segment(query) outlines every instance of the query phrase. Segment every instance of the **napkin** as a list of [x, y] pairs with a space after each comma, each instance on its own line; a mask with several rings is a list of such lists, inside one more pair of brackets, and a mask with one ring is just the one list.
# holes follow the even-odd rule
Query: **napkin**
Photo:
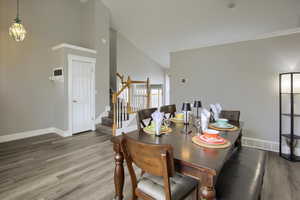
[[216, 104], [210, 104], [210, 107], [213, 113], [213, 116], [214, 120], [218, 120], [221, 112], [222, 110], [222, 106], [218, 103]]
[[210, 104], [210, 108], [212, 112], [214, 120], [218, 120], [219, 119], [219, 115], [215, 104]]
[[158, 110], [154, 112], [154, 114], [153, 112], [151, 116], [155, 125], [155, 133], [156, 135], [160, 135], [161, 126], [164, 118], [164, 114], [163, 112], [159, 112]]
[[222, 107], [220, 103], [216, 103], [218, 104], [215, 104], [215, 106], [220, 117], [221, 110], [222, 112]]
[[202, 109], [201, 113], [200, 117], [201, 115], [201, 125], [202, 131], [204, 131], [208, 129], [208, 125], [210, 118], [210, 112], [206, 109]]

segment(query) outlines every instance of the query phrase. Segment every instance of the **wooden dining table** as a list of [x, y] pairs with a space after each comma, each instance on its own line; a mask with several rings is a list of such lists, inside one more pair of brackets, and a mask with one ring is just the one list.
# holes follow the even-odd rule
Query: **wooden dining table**
[[[189, 127], [193, 132], [189, 134], [185, 134], [183, 130], [187, 128], [182, 124], [171, 123], [172, 132], [163, 135], [159, 137], [143, 132], [144, 130], [127, 133], [128, 136], [142, 142], [156, 144], [171, 144], [174, 152], [174, 159], [175, 167], [177, 172], [194, 178], [199, 180], [199, 199], [213, 200], [216, 199], [216, 192], [215, 187], [218, 176], [221, 172], [222, 167], [236, 149], [240, 148], [241, 145], [242, 129], [239, 123], [229, 122], [239, 127], [236, 131], [221, 131], [220, 135], [231, 142], [231, 146], [223, 149], [215, 149], [202, 147], [192, 142], [192, 137], [196, 135], [196, 130], [191, 124]], [[115, 170], [114, 174], [115, 194], [115, 200], [123, 200], [124, 174], [124, 168], [123, 164], [124, 158], [120, 145], [122, 135], [112, 137], [111, 141], [113, 142], [113, 148], [115, 152]]]

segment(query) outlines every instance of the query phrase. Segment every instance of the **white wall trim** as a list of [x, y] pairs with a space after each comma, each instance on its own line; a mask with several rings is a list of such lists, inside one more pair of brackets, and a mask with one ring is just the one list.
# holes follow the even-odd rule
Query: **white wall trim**
[[72, 136], [71, 132], [67, 130], [67, 131], [62, 130], [54, 127], [52, 127], [52, 133], [55, 133], [61, 136], [62, 137], [67, 137]]
[[36, 130], [28, 131], [17, 133], [1, 136], [0, 137], [0, 143], [12, 141], [22, 139], [36, 136], [43, 135], [51, 133], [53, 133], [53, 128], [46, 128], [44, 129], [40, 129]]
[[53, 47], [52, 48], [53, 51], [63, 48], [68, 48], [81, 51], [87, 52], [95, 54], [97, 54], [97, 51], [96, 50], [83, 47], [78, 46], [65, 43], [64, 43], [57, 45]]
[[95, 103], [96, 99], [95, 82], [95, 74], [96, 58], [87, 57], [83, 56], [73, 55], [75, 54], [69, 54], [68, 57], [68, 123], [68, 133], [69, 131], [68, 135], [71, 134], [72, 136], [73, 132], [73, 128], [72, 126], [73, 122], [72, 121], [73, 115], [72, 96], [73, 98], [72, 92], [73, 88], [72, 81], [72, 64], [74, 60], [77, 60], [85, 62], [89, 62], [93, 64], [92, 87], [92, 103], [91, 101], [92, 106], [91, 115], [93, 123], [91, 125], [91, 130], [96, 130], [95, 121], [96, 116], [95, 115], [96, 110]]
[[[257, 139], [255, 138], [243, 137], [242, 140], [242, 146], [250, 147], [268, 151], [277, 152], [278, 154], [279, 150], [279, 142], [270, 141], [266, 140]], [[287, 144], [283, 140], [282, 149], [282, 153], [286, 153], [289, 154], [289, 148]], [[296, 155], [300, 155], [300, 146], [298, 145], [294, 150], [294, 151]]]
[[271, 141], [259, 139], [247, 137], [242, 136], [242, 146], [250, 147], [259, 149], [268, 151], [279, 152], [279, 144], [280, 143]]
[[12, 134], [1, 136], [0, 137], [0, 143], [2, 143], [17, 140], [28, 138], [32, 137], [37, 136], [43, 135], [51, 133], [55, 133], [63, 137], [66, 137], [71, 136], [68, 131], [64, 131], [60, 129], [53, 127], [49, 127], [49, 128], [34, 130], [22, 132]]
[[293, 34], [300, 33], [300, 28], [292, 28], [294, 29], [289, 29], [285, 30], [277, 31], [269, 33], [261, 34], [254, 37], [250, 37], [242, 39], [225, 40], [217, 42], [210, 42], [206, 44], [200, 45], [200, 46], [195, 48], [183, 49], [176, 51], [170, 52], [173, 53], [197, 49], [208, 47], [218, 46], [222, 45], [231, 44], [242, 42], [258, 40], [262, 39], [266, 39], [280, 36], [284, 36]]

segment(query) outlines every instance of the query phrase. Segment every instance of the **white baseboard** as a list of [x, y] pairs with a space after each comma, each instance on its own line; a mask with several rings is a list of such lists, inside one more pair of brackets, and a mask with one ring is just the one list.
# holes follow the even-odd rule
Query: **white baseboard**
[[73, 135], [69, 132], [71, 131], [66, 131], [53, 127], [52, 128], [52, 133], [55, 133], [61, 136], [62, 137], [68, 137]]
[[0, 137], [0, 143], [7, 142], [15, 140], [17, 140], [32, 137], [46, 134], [51, 133], [53, 133], [53, 128], [44, 128], [46, 129], [42, 129], [36, 130], [23, 132], [17, 133], [1, 136]]
[[[275, 152], [279, 152], [279, 142], [270, 141], [266, 140], [257, 139], [255, 138], [243, 137], [242, 140], [242, 145], [248, 147], [255, 148], [263, 150]], [[282, 151], [284, 153], [290, 154], [289, 149], [289, 148], [287, 144], [283, 140]], [[296, 155], [300, 155], [300, 146], [298, 145], [294, 150], [294, 152]]]
[[280, 143], [271, 141], [259, 139], [247, 137], [242, 137], [242, 144], [243, 146], [255, 148], [268, 151], [279, 152], [279, 144]]
[[51, 128], [40, 129], [36, 130], [28, 131], [17, 133], [1, 136], [0, 137], [0, 143], [2, 143], [17, 140], [23, 139], [36, 136], [43, 135], [51, 133], [55, 133], [63, 137], [73, 136], [69, 134], [69, 131], [64, 131], [60, 129], [53, 127], [49, 127]]

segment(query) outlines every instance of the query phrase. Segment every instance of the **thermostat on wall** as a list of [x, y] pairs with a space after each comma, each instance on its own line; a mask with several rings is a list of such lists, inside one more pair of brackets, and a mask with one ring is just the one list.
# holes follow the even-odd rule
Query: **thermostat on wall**
[[52, 73], [51, 77], [48, 78], [53, 81], [58, 81], [62, 82], [64, 81], [63, 68], [61, 67], [57, 68], [54, 68]]

